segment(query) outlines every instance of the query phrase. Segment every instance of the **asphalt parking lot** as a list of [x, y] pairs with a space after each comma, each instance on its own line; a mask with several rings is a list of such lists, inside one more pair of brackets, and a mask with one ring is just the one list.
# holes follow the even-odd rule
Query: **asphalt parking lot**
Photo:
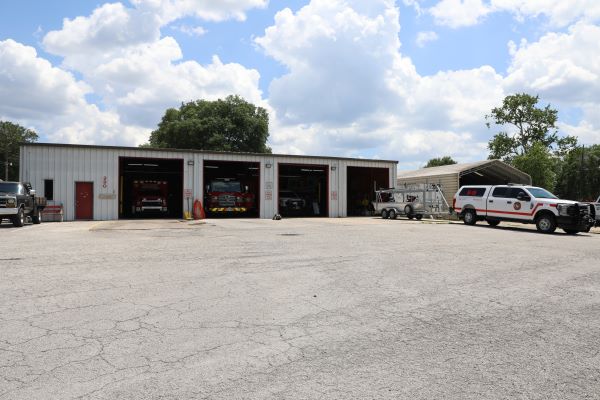
[[202, 223], [174, 221], [136, 221], [48, 223], [16, 229], [4, 223], [0, 229], [0, 399], [530, 399], [600, 399], [600, 231], [572, 236], [563, 234], [541, 235], [530, 228], [498, 227], [366, 218], [341, 219], [219, 220]]

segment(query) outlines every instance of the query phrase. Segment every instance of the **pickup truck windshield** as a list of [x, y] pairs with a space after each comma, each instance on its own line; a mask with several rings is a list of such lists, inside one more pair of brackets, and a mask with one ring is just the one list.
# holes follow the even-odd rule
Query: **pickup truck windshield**
[[533, 197], [538, 198], [558, 199], [556, 198], [559, 198], [544, 189], [540, 188], [527, 188], [527, 189]]
[[18, 183], [14, 183], [0, 182], [0, 193], [18, 193], [19, 189], [19, 185]]

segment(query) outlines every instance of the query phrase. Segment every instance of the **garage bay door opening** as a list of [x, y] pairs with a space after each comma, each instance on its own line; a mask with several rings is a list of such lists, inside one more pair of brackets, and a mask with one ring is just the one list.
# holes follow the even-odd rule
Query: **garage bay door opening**
[[369, 211], [371, 202], [375, 200], [375, 190], [389, 188], [389, 169], [385, 168], [363, 167], [347, 167], [347, 216], [353, 216], [370, 215]]
[[327, 217], [329, 212], [328, 207], [328, 166], [324, 165], [317, 165], [279, 164], [278, 191], [278, 213], [285, 217]]
[[205, 160], [203, 169], [204, 193], [204, 206], [207, 217], [239, 217], [258, 218], [260, 207], [260, 163], [253, 162], [213, 161]]
[[119, 219], [136, 218], [181, 218], [183, 213], [182, 207], [183, 201], [183, 159], [168, 159], [119, 157]]

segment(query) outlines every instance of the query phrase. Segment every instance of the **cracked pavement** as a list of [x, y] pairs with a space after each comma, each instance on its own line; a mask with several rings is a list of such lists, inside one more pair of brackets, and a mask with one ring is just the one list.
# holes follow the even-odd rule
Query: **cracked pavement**
[[16, 229], [5, 223], [0, 226], [0, 373], [0, 400], [28, 399], [353, 399], [600, 399], [600, 231], [572, 236], [563, 234], [541, 235], [528, 228], [469, 226], [456, 224], [363, 218], [340, 219], [209, 220], [204, 223], [173, 221], [127, 221], [48, 223]]

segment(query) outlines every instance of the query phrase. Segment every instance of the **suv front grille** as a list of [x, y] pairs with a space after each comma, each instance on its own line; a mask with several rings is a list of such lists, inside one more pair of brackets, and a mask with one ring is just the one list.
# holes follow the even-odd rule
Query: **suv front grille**
[[581, 216], [585, 216], [590, 215], [590, 205], [586, 205], [588, 204], [584, 205], [579, 205], [579, 209], [580, 213]]

